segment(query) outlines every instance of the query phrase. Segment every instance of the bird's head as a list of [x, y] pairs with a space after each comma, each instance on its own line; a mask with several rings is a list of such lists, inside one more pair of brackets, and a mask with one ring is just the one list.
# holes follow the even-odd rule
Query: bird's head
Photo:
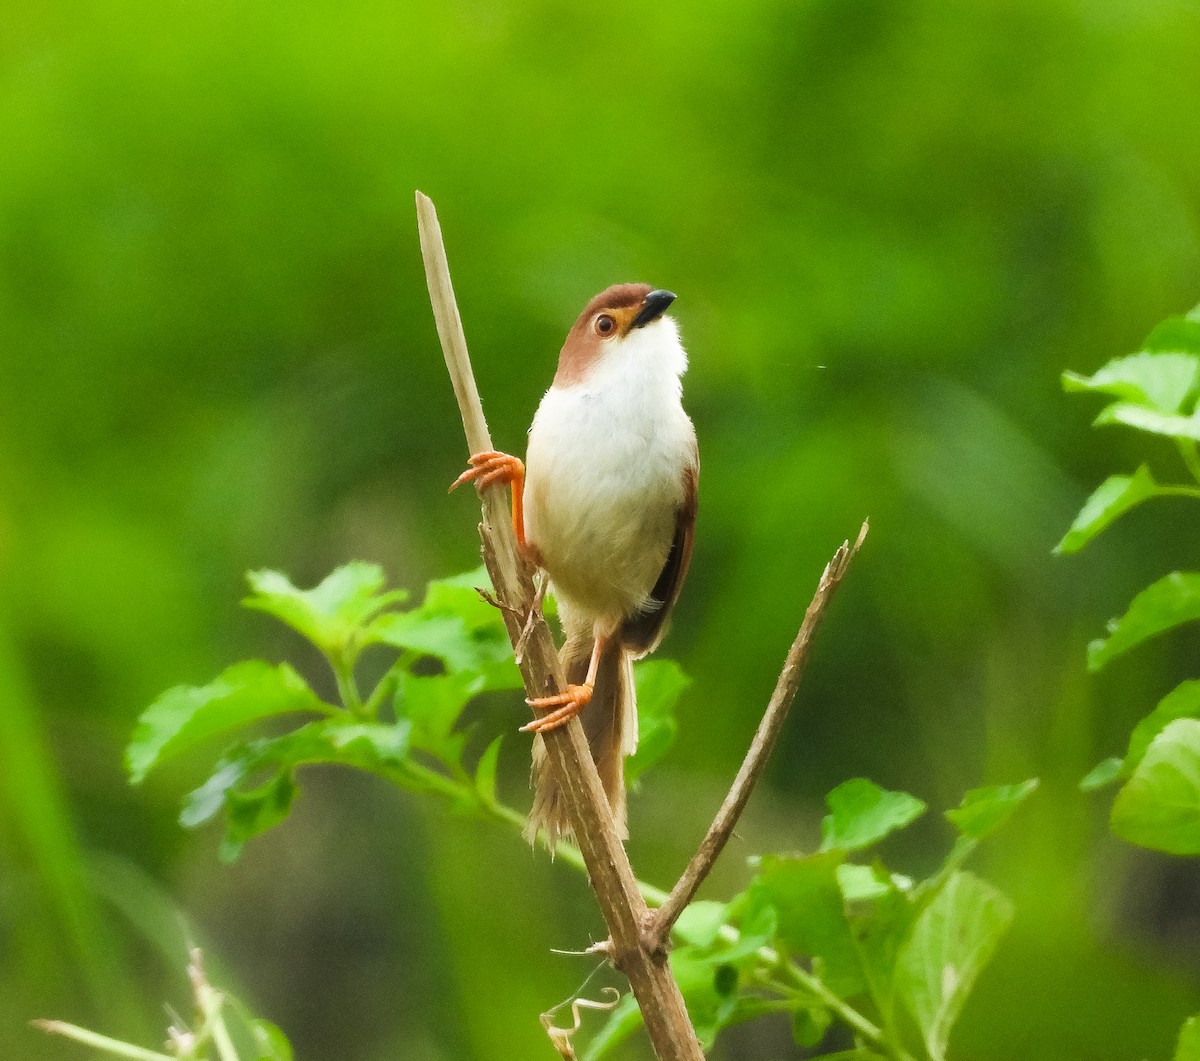
[[[631, 283], [611, 286], [591, 299], [571, 329], [562, 349], [555, 381], [555, 386], [567, 386], [584, 380], [593, 367], [627, 357], [647, 358], [678, 353], [682, 358], [682, 351], [674, 321], [663, 314], [676, 298], [674, 293], [644, 284]], [[680, 374], [687, 362], [682, 360], [674, 374]]]

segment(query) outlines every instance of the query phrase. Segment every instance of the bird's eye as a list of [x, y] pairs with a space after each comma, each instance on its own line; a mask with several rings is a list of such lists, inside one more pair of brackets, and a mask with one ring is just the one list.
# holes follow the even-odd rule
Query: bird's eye
[[595, 330], [600, 336], [605, 337], [609, 336], [615, 332], [616, 328], [616, 324], [613, 318], [607, 314], [600, 314], [595, 320], [594, 324]]

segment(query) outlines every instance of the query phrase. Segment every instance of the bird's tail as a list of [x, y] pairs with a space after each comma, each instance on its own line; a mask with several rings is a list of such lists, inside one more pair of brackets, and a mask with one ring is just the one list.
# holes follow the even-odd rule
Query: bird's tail
[[[607, 643], [600, 658], [592, 698], [579, 714], [619, 835], [623, 839], [627, 836], [624, 760], [637, 746], [637, 718], [631, 654], [621, 643], [619, 636], [614, 636]], [[551, 851], [559, 839], [570, 840], [572, 836], [561, 792], [548, 763], [543, 740], [540, 735], [534, 741], [532, 775], [534, 800], [525, 834], [530, 843], [534, 841], [539, 830], [544, 828]], [[593, 636], [588, 632], [569, 636], [560, 653], [566, 680], [573, 684], [583, 684], [593, 649]]]

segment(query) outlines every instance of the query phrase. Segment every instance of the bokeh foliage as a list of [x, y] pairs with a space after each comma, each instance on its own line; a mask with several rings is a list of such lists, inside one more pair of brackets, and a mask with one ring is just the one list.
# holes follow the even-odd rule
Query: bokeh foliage
[[[582, 883], [483, 828], [371, 786], [317, 773], [293, 819], [229, 869], [216, 864], [217, 834], [180, 835], [174, 797], [200, 768], [127, 790], [120, 758], [138, 712], [165, 687], [206, 682], [231, 658], [285, 658], [271, 626], [235, 609], [246, 569], [281, 568], [307, 586], [350, 558], [380, 563], [407, 588], [475, 564], [472, 503], [444, 492], [465, 456], [424, 293], [413, 223], [414, 186], [437, 200], [478, 376], [498, 444], [517, 451], [568, 324], [588, 296], [612, 280], [641, 279], [672, 288], [693, 365], [685, 384], [704, 458], [697, 556], [666, 651], [695, 681], [681, 701], [679, 742], [633, 802], [634, 858], [643, 874], [667, 883], [693, 845], [744, 747], [822, 564], [867, 515], [873, 534], [820, 637], [795, 717], [714, 886], [731, 895], [750, 877], [742, 855], [818, 846], [822, 794], [860, 774], [945, 807], [974, 785], [1039, 775], [1044, 786], [987, 859], [987, 875], [1015, 899], [1016, 921], [955, 1032], [964, 1058], [1165, 1057], [1197, 994], [1194, 867], [1127, 850], [1108, 838], [1105, 808], [1075, 785], [1178, 680], [1195, 648], [1182, 631], [1088, 678], [1084, 648], [1119, 602], [1172, 568], [1194, 569], [1195, 528], [1184, 499], [1132, 514], [1076, 559], [1049, 554], [1096, 481], [1146, 456], [1119, 428], [1088, 432], [1089, 410], [1057, 389], [1061, 368], [1088, 374], [1197, 301], [1200, 284], [1200, 18], [1190, 4], [851, 0], [653, 5], [431, 4], [13, 3], [0, 27], [0, 1030], [29, 1059], [64, 1055], [20, 1026], [29, 1017], [57, 1015], [145, 1041], [166, 983], [185, 996], [173, 903], [307, 1059], [537, 1057], [539, 1010], [569, 993], [589, 970], [546, 949], [584, 947], [599, 927]], [[790, 1033], [766, 1026], [727, 1046], [728, 1057], [783, 1056]], [[931, 869], [946, 835], [922, 821], [893, 842]], [[497, 736], [524, 717], [514, 697], [496, 693], [481, 705], [479, 726]], [[511, 739], [499, 764], [501, 790], [523, 796], [524, 751]]]

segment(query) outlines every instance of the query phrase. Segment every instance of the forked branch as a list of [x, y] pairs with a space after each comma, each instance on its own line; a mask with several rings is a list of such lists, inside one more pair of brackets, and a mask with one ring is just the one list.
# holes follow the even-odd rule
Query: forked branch
[[[868, 532], [865, 522], [854, 545], [844, 543], [825, 569], [749, 751], [730, 792], [695, 856], [660, 910], [650, 914], [615, 827], [579, 720], [543, 735], [548, 758], [562, 793], [568, 816], [611, 937], [601, 948], [628, 978], [656, 1054], [663, 1061], [704, 1061], [679, 990], [666, 963], [667, 942], [672, 926], [710, 870], [732, 832], [769, 755], [799, 685], [813, 636], [828, 604]], [[504, 487], [497, 483], [481, 491], [483, 555], [529, 696], [534, 698], [562, 691], [564, 682], [553, 640], [537, 607], [531, 572], [520, 554], [506, 508]], [[416, 193], [421, 246], [433, 310], [471, 454], [493, 448], [469, 360], [435, 208], [426, 196]]]
[[734, 782], [700, 846], [664, 904], [653, 916], [650, 930], [651, 942], [664, 948], [674, 924], [708, 874], [732, 833], [769, 756], [797, 692], [805, 668], [812, 639], [828, 605], [868, 533], [868, 523], [864, 521], [854, 545], [844, 542], [824, 569], [814, 596], [806, 612], [797, 636], [790, 649], [773, 694]]

